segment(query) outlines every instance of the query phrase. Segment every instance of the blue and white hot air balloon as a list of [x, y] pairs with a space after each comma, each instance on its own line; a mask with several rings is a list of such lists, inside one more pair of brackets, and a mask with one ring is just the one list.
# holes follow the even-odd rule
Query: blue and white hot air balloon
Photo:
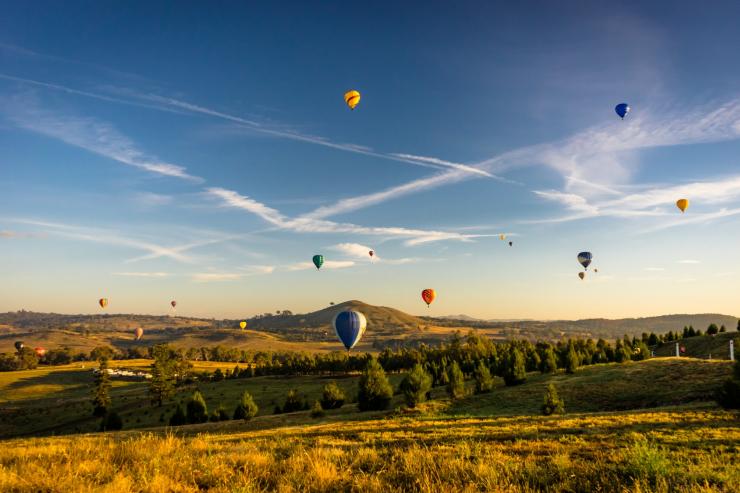
[[348, 351], [357, 344], [366, 330], [367, 322], [365, 316], [361, 313], [357, 311], [343, 311], [336, 315], [333, 322], [336, 334]]
[[588, 267], [591, 264], [593, 257], [593, 256], [591, 252], [580, 252], [577, 257], [578, 262], [583, 266], [586, 271]]
[[627, 103], [621, 103], [617, 105], [616, 104], [615, 111], [622, 120], [629, 112], [631, 108], [630, 107]]

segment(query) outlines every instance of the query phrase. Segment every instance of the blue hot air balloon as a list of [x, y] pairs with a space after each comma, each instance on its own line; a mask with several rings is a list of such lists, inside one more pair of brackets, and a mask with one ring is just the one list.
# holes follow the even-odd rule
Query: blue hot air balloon
[[333, 322], [336, 334], [348, 351], [360, 340], [366, 328], [367, 322], [365, 316], [361, 313], [357, 311], [344, 311], [337, 314]]
[[580, 252], [577, 257], [579, 263], [587, 270], [588, 266], [592, 263], [593, 256], [591, 252]]
[[630, 107], [627, 103], [621, 103], [617, 105], [616, 104], [615, 111], [622, 120], [629, 112], [631, 108]]

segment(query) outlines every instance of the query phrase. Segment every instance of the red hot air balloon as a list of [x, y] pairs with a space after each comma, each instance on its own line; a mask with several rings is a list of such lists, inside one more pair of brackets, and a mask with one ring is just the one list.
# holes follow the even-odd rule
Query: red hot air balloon
[[46, 354], [46, 349], [42, 347], [35, 347], [34, 350], [37, 356], [37, 357], [41, 358], [42, 357]]
[[100, 307], [104, 309], [108, 304], [108, 299], [106, 298], [101, 298], [100, 300], [99, 298], [99, 303]]
[[428, 306], [435, 300], [436, 296], [436, 291], [433, 289], [429, 288], [422, 290], [421, 296], [423, 300]]
[[176, 307], [177, 303], [175, 300], [172, 300], [171, 303], [170, 303], [173, 309]]
[[371, 250], [368, 252], [370, 257], [372, 258], [374, 255], [375, 254], [373, 250]]

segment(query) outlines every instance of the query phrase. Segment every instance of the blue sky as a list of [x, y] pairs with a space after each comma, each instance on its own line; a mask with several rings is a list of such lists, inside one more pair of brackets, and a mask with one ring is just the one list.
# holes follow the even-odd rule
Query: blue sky
[[[173, 298], [181, 315], [240, 317], [280, 309], [303, 312], [352, 298], [434, 316], [461, 313], [487, 318], [569, 318], [637, 316], [683, 312], [737, 313], [734, 280], [740, 273], [740, 171], [740, 66], [737, 62], [739, 3], [715, 2], [710, 9], [692, 2], [532, 3], [380, 3], [349, 8], [343, 3], [223, 3], [216, 7], [201, 3], [3, 2], [0, 23], [0, 255], [0, 310], [94, 312], [97, 298], [109, 297], [111, 312], [166, 313]], [[591, 250], [598, 271], [579, 282], [576, 254]], [[359, 108], [349, 112], [341, 96], [350, 88], [363, 93]], [[427, 310], [419, 295], [427, 286], [437, 289], [438, 300]], [[615, 115], [614, 106], [625, 100], [633, 109], [623, 122]], [[309, 262], [316, 252], [328, 260], [318, 273]], [[692, 202], [684, 215], [674, 205], [683, 196]], [[515, 244], [511, 248], [497, 237], [503, 232]]]

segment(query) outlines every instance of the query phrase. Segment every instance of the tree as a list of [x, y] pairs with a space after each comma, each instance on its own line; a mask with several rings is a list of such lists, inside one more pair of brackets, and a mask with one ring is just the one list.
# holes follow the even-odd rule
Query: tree
[[101, 421], [100, 431], [115, 431], [123, 429], [123, 422], [121, 417], [114, 411], [109, 411], [103, 418]]
[[37, 368], [39, 359], [34, 350], [25, 346], [18, 354], [18, 363], [17, 370], [35, 369]]
[[296, 389], [290, 389], [287, 394], [285, 402], [282, 408], [282, 412], [285, 413], [300, 411], [308, 408], [308, 406], [304, 399], [301, 398], [301, 396]]
[[739, 331], [740, 333], [740, 318], [737, 323], [737, 331]]
[[720, 333], [725, 333], [727, 330], [724, 324], [722, 324], [719, 330]]
[[310, 416], [313, 418], [319, 418], [325, 416], [325, 412], [319, 400], [315, 400], [315, 401], [311, 409]]
[[320, 402], [323, 409], [328, 410], [341, 408], [344, 403], [346, 398], [344, 392], [333, 380], [325, 385], [322, 392], [322, 397]]
[[114, 349], [109, 346], [98, 346], [93, 349], [90, 353], [90, 359], [92, 360], [113, 359], [115, 353]]
[[152, 401], [157, 403], [160, 408], [164, 401], [173, 395], [174, 391], [174, 366], [170, 348], [166, 345], [156, 345], [152, 350], [152, 356], [154, 359], [151, 369], [151, 373], [152, 377], [149, 384], [149, 392], [152, 397]]
[[726, 380], [723, 385], [717, 393], [717, 400], [720, 405], [727, 409], [740, 409], [740, 359], [735, 364], [733, 370], [733, 374], [731, 378]]
[[539, 367], [540, 372], [544, 374], [547, 373], [557, 373], [557, 359], [554, 351], [552, 346], [548, 345], [544, 351], [543, 356], [541, 359]]
[[562, 414], [564, 411], [564, 402], [559, 396], [556, 387], [551, 382], [547, 387], [542, 408], [542, 413], [547, 416], [554, 414]]
[[233, 419], [242, 419], [246, 421], [250, 420], [257, 415], [259, 409], [250, 393], [246, 391], [244, 391], [234, 413]]
[[229, 416], [227, 412], [223, 406], [219, 405], [217, 409], [213, 411], [209, 418], [210, 421], [213, 422], [224, 421], [229, 420]]
[[575, 350], [575, 346], [571, 340], [568, 345], [568, 349], [565, 355], [565, 365], [566, 373], [570, 374], [574, 374], [580, 364], [580, 360]]
[[655, 334], [651, 332], [648, 338], [647, 344], [650, 346], [654, 346], [658, 344], [659, 341], [658, 338]]
[[707, 335], [716, 335], [719, 331], [719, 329], [716, 324], [713, 323], [708, 326], [707, 331], [706, 330]]
[[408, 406], [413, 408], [418, 404], [424, 402], [428, 393], [432, 387], [432, 378], [419, 363], [416, 363], [410, 372], [406, 374], [400, 385], [400, 389], [404, 396], [405, 401]]
[[448, 377], [447, 392], [450, 397], [454, 399], [459, 399], [465, 397], [466, 391], [464, 376], [456, 360], [448, 367]]
[[636, 361], [646, 360], [646, 359], [650, 358], [650, 350], [646, 344], [642, 341], [638, 341], [633, 349], [632, 359]]
[[513, 346], [508, 352], [504, 365], [503, 377], [506, 385], [510, 386], [522, 384], [526, 381], [526, 369], [523, 355], [519, 349]]
[[93, 394], [93, 416], [98, 417], [103, 417], [106, 415], [111, 404], [110, 391], [111, 387], [110, 376], [108, 372], [108, 361], [106, 357], [100, 360], [98, 371], [95, 375], [95, 386]]
[[371, 358], [368, 362], [359, 380], [358, 403], [359, 411], [378, 410], [387, 409], [390, 404], [393, 394], [393, 389], [386, 376], [383, 368], [375, 358]]
[[187, 424], [187, 417], [181, 405], [179, 403], [169, 421], [169, 426], [179, 426]]
[[475, 393], [478, 394], [488, 393], [492, 391], [494, 386], [494, 380], [489, 369], [481, 359], [478, 364], [474, 372], [475, 386]]
[[212, 380], [216, 382], [218, 382], [224, 380], [224, 374], [220, 368], [217, 368], [214, 372], [212, 376]]
[[631, 352], [629, 347], [624, 345], [621, 340], [617, 340], [616, 344], [615, 353], [615, 361], [619, 363], [627, 362], [631, 360]]
[[208, 421], [208, 416], [207, 405], [203, 396], [200, 392], [196, 390], [186, 404], [186, 412], [187, 422], [191, 424], [202, 423]]

